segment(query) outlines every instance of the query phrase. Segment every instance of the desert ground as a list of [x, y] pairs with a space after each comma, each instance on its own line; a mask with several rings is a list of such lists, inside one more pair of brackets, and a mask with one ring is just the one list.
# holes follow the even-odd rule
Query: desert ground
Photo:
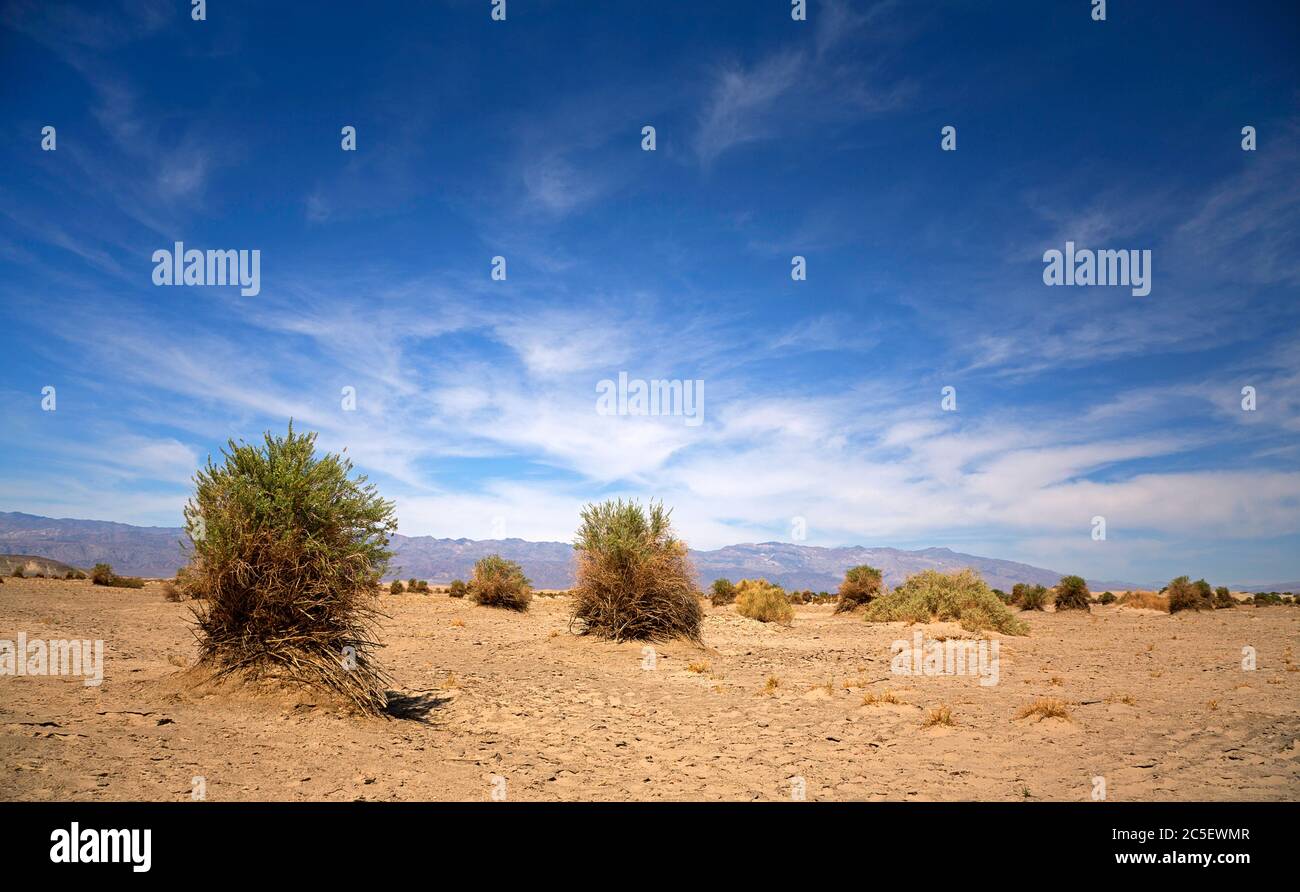
[[[525, 615], [434, 594], [384, 595], [381, 662], [392, 675], [398, 719], [361, 718], [308, 693], [210, 684], [189, 668], [197, 654], [185, 604], [165, 601], [157, 581], [138, 591], [97, 587], [88, 582], [9, 578], [0, 587], [0, 639], [104, 639], [104, 682], [96, 688], [69, 677], [0, 677], [0, 800], [191, 800], [199, 777], [207, 800], [785, 800], [886, 800], [1089, 800], [1102, 776], [1108, 800], [1300, 800], [1300, 675], [1295, 664], [1300, 608], [1283, 606], [1171, 615], [1111, 606], [1080, 612], [1022, 614], [1033, 629], [1028, 637], [1000, 637], [1000, 683], [983, 687], [971, 676], [892, 675], [890, 644], [920, 629], [926, 636], [972, 637], [953, 624], [869, 624], [825, 606], [797, 606], [793, 625], [783, 627], [741, 618], [732, 607], [705, 607], [704, 644], [614, 644], [569, 633], [567, 597], [537, 597]], [[1069, 718], [1015, 717], [1040, 697], [1063, 700]], [[924, 726], [931, 709], [948, 706], [954, 724]], [[901, 702], [864, 705], [866, 695], [888, 692]], [[1241, 668], [1245, 646], [1256, 648], [1257, 669]]]

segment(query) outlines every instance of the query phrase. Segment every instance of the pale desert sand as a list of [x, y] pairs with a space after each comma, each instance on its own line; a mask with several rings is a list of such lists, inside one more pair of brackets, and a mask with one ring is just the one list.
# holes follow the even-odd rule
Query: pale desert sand
[[[158, 582], [139, 590], [104, 589], [84, 582], [8, 579], [0, 587], [0, 639], [104, 639], [105, 681], [97, 689], [72, 678], [0, 677], [0, 798], [7, 800], [191, 800], [195, 777], [203, 777], [207, 800], [489, 800], [495, 792], [511, 800], [791, 800], [800, 783], [808, 800], [1089, 800], [1101, 776], [1110, 800], [1300, 800], [1300, 672], [1294, 671], [1300, 607], [1243, 608], [1177, 616], [1115, 607], [1094, 607], [1091, 613], [1029, 613], [1030, 637], [1001, 639], [999, 684], [982, 688], [973, 677], [891, 676], [891, 643], [920, 629], [928, 635], [964, 635], [953, 625], [870, 624], [823, 606], [798, 608], [790, 628], [740, 618], [731, 607], [706, 607], [705, 647], [675, 641], [656, 645], [652, 669], [641, 644], [616, 645], [568, 633], [569, 599], [538, 597], [527, 615], [480, 607], [442, 594], [385, 596], [382, 661], [408, 702], [409, 718], [386, 720], [349, 715], [309, 695], [194, 688], [184, 667], [196, 655], [186, 605], [164, 602]], [[1020, 709], [1045, 696], [1065, 700], [1072, 719], [1014, 719]], [[923, 728], [928, 710], [949, 705], [955, 725]], [[864, 695], [889, 690], [906, 704], [863, 706]], [[1242, 670], [1242, 647], [1256, 648], [1258, 669]], [[773, 693], [764, 693], [769, 675], [780, 679]]]

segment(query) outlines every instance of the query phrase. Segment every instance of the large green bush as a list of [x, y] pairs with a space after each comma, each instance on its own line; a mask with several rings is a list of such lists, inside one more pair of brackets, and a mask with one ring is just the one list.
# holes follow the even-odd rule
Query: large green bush
[[352, 462], [335, 454], [315, 455], [315, 433], [297, 434], [291, 424], [285, 437], [266, 434], [261, 445], [230, 441], [219, 465], [210, 460], [195, 476], [196, 491], [185, 510], [186, 526], [193, 550], [191, 565], [182, 577], [191, 597], [203, 597], [194, 608], [199, 630], [200, 661], [219, 675], [282, 679], [333, 691], [367, 712], [380, 712], [386, 705], [386, 678], [373, 659], [379, 582], [392, 555], [387, 546], [396, 525], [392, 507], [363, 476], [352, 478]]
[[1014, 616], [974, 571], [964, 569], [946, 573], [929, 569], [910, 577], [896, 589], [874, 600], [865, 607], [864, 616], [867, 621], [901, 621], [908, 622], [957, 621], [970, 632], [991, 629], [1007, 634], [1023, 635], [1028, 633], [1028, 625]]
[[584, 506], [574, 548], [577, 553], [577, 580], [575, 585], [573, 622], [580, 634], [592, 634], [615, 640], [653, 640], [677, 637], [699, 640], [703, 613], [685, 543], [677, 539], [672, 529], [669, 512], [656, 502], [644, 507], [634, 501], [615, 500]]

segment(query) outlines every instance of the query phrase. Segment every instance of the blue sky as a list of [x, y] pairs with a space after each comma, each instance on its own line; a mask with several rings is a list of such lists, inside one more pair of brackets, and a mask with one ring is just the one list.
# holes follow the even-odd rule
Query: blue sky
[[[194, 468], [226, 442], [295, 423], [349, 454], [396, 504], [403, 534], [570, 540], [583, 502], [614, 495], [663, 498], [693, 547], [792, 538], [792, 518], [804, 518], [808, 545], [944, 546], [1105, 578], [1156, 580], [1183, 573], [1239, 583], [1300, 579], [1300, 307], [1300, 29], [1293, 3], [1109, 3], [1106, 22], [1092, 21], [1087, 0], [1015, 3], [809, 2], [807, 21], [792, 21], [786, 0], [686, 4], [508, 1], [506, 22], [491, 21], [489, 0], [383, 5], [210, 2], [206, 22], [191, 21], [188, 3], [0, 3], [0, 510], [178, 526]], [[262, 290], [154, 286], [152, 254], [181, 240], [190, 248], [260, 250]], [[1152, 289], [1044, 286], [1043, 251], [1085, 247], [1152, 251]], [[597, 384], [624, 371], [632, 378], [703, 380], [704, 421], [597, 414]], [[357, 127], [357, 152], [340, 149], [342, 126]], [[943, 126], [957, 127], [957, 151], [940, 150]], [[791, 280], [792, 256], [807, 258], [807, 281]], [[41, 151], [43, 126], [57, 127], [57, 150]], [[1256, 387], [1257, 410], [1241, 410], [1241, 387]], [[1244, 125], [1257, 128], [1257, 151], [1241, 150]], [[656, 151], [642, 151], [642, 126], [656, 127]], [[489, 277], [495, 255], [507, 258], [507, 280]], [[941, 388], [956, 387], [956, 411], [941, 408]], [[56, 387], [56, 411], [41, 410], [45, 386]], [[342, 388], [356, 388], [356, 410], [342, 409]], [[1093, 517], [1106, 517], [1106, 540], [1093, 540]]]

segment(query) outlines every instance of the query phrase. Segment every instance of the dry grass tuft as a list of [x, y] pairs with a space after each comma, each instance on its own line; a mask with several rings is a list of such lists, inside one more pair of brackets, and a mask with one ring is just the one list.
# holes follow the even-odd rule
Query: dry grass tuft
[[1059, 718], [1071, 721], [1071, 716], [1065, 702], [1057, 698], [1040, 698], [1033, 703], [1021, 709], [1016, 715], [1016, 719], [1023, 719], [1038, 715], [1040, 721], [1049, 718]]
[[951, 726], [956, 725], [949, 706], [943, 705], [932, 709], [927, 713], [922, 726], [926, 728], [937, 726]]
[[1130, 591], [1120, 597], [1118, 602], [1120, 606], [1142, 609], [1150, 609], [1169, 613], [1169, 603], [1166, 598], [1153, 592], [1143, 591]]
[[905, 702], [892, 692], [888, 690], [878, 694], [874, 693], [868, 693], [862, 701], [862, 705], [869, 706], [890, 704], [901, 705]]

